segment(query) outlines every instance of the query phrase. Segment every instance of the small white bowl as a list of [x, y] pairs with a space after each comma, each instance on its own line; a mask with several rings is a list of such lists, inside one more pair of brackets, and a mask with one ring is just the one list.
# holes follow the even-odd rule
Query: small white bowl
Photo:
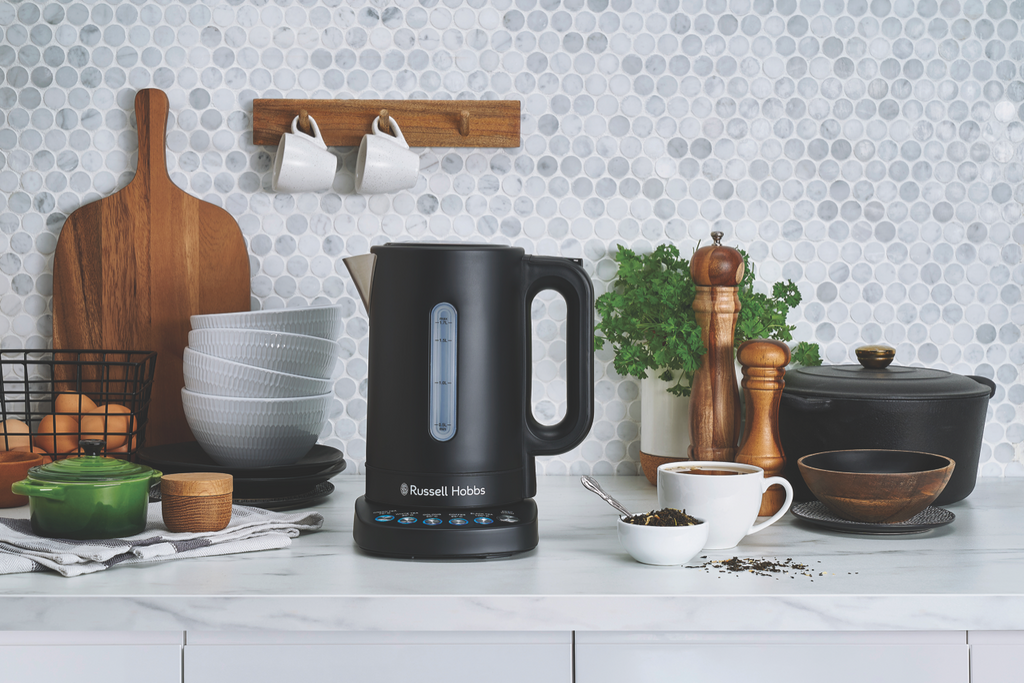
[[333, 384], [331, 380], [277, 372], [208, 355], [187, 347], [183, 351], [183, 371], [185, 388], [194, 393], [249, 398], [282, 398], [323, 395], [330, 392]]
[[189, 332], [187, 346], [201, 353], [274, 371], [324, 379], [330, 378], [337, 360], [338, 346], [335, 341], [304, 335], [271, 331], [227, 328], [223, 329], [202, 329]]
[[684, 565], [702, 550], [708, 538], [709, 525], [703, 521], [699, 524], [691, 526], [665, 527], [639, 525], [627, 523], [621, 517], [618, 521], [618, 537], [625, 550], [638, 562], [653, 565]]
[[182, 388], [182, 400], [185, 416], [194, 436], [207, 454], [217, 463], [226, 467], [249, 468], [292, 464], [302, 458], [315, 444], [328, 418], [333, 394], [318, 396], [280, 399], [227, 397], [194, 393]]
[[259, 329], [300, 334], [334, 340], [338, 339], [344, 326], [343, 307], [338, 305], [299, 308], [279, 309], [213, 314], [193, 315], [190, 319], [192, 329], [217, 329], [226, 328]]

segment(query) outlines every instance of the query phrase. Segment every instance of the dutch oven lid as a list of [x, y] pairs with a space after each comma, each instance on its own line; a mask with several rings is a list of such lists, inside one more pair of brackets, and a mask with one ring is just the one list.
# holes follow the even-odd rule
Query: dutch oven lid
[[990, 396], [993, 388], [973, 378], [936, 369], [896, 366], [889, 366], [895, 355], [895, 349], [881, 345], [857, 348], [857, 356], [862, 365], [829, 365], [817, 367], [799, 367], [786, 371], [784, 392], [805, 397], [900, 400], [913, 399], [964, 399]]
[[[84, 483], [125, 481], [151, 477], [154, 471], [151, 467], [119, 459], [91, 454], [78, 457], [70, 457], [43, 465], [30, 468], [29, 477], [35, 480], [58, 483], [79, 482]], [[102, 443], [82, 440], [83, 449], [90, 450], [85, 444], [99, 443], [102, 449]]]

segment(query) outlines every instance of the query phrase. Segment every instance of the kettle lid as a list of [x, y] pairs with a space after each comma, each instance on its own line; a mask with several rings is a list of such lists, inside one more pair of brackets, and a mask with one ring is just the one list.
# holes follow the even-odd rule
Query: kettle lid
[[371, 252], [378, 255], [381, 250], [410, 250], [433, 251], [461, 251], [490, 250], [495, 251], [520, 249], [520, 248], [507, 245], [496, 244], [461, 242], [389, 242], [384, 244], [371, 247]]

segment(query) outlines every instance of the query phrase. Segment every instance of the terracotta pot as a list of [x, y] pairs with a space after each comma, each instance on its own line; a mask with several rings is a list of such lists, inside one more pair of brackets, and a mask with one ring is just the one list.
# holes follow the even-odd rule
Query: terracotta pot
[[11, 489], [13, 483], [25, 479], [30, 468], [42, 464], [42, 457], [38, 454], [25, 451], [2, 451], [0, 455], [0, 508], [7, 508], [23, 506], [28, 504], [29, 500], [26, 496], [14, 494]]

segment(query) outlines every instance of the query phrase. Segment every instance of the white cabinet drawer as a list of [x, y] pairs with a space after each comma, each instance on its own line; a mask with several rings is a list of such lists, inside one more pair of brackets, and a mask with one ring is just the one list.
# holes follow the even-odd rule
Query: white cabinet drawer
[[65, 679], [83, 683], [139, 683], [142, 679], [148, 683], [182, 683], [182, 632], [143, 633], [111, 632], [2, 632], [0, 638], [0, 681], [16, 683]]
[[910, 681], [927, 681], [931, 683], [970, 683], [970, 655], [963, 632], [958, 643], [936, 642], [866, 642], [862, 634], [852, 635], [849, 642], [840, 642], [845, 634], [835, 634], [836, 639], [825, 642], [780, 642], [779, 634], [767, 634], [766, 641], [738, 642], [581, 642], [578, 635], [576, 650], [576, 683], [644, 683], [671, 680], [675, 683], [704, 683], [708, 681], [755, 680], [759, 683], [791, 683], [795, 681], [826, 681], [830, 683], [906, 683]]
[[1003, 632], [970, 631], [968, 635], [971, 651], [971, 683], [1024, 683], [1024, 632], [1017, 631]]
[[461, 641], [456, 634], [411, 634], [364, 634], [350, 642], [322, 642], [246, 643], [203, 642], [204, 638], [189, 638], [184, 657], [184, 680], [188, 683], [223, 683], [230, 680], [251, 683], [280, 683], [284, 681], [318, 680], [359, 683], [393, 683], [399, 681], [422, 683], [522, 683], [572, 683], [572, 642], [568, 633], [544, 642], [528, 639], [475, 636]]
[[139, 683], [142, 679], [149, 683], [181, 683], [181, 647], [163, 645], [99, 646], [63, 645], [59, 646], [0, 646], [1, 680], [14, 683], [63, 679], [84, 683]]

